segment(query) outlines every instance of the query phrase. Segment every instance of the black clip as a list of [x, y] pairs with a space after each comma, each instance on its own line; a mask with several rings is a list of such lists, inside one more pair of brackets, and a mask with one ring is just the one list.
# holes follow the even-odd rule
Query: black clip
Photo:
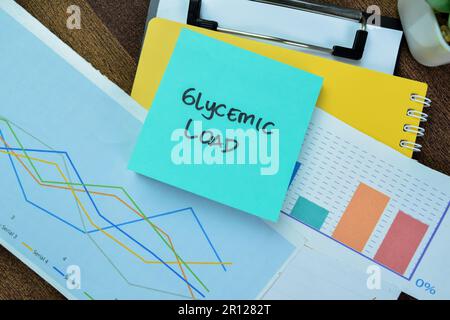
[[356, 33], [352, 48], [350, 48], [339, 46], [333, 46], [332, 56], [342, 57], [353, 60], [361, 60], [363, 56], [368, 36], [368, 32], [365, 30], [357, 30]]
[[201, 4], [201, 0], [191, 0], [189, 5], [187, 21], [187, 24], [211, 30], [217, 31], [218, 27], [218, 22], [214, 21], [206, 20], [200, 18]]
[[[223, 28], [219, 27], [219, 23], [211, 20], [202, 19], [200, 15], [201, 9], [201, 0], [190, 0], [187, 20], [187, 24], [215, 31], [244, 36], [277, 42], [306, 49], [316, 50], [330, 54], [334, 56], [355, 60], [361, 60], [363, 56], [368, 35], [366, 28], [366, 15], [362, 14], [360, 15], [362, 26], [362, 30], [357, 31], [351, 48], [339, 46], [333, 46], [333, 48], [327, 48], [276, 37]], [[304, 5], [305, 1], [293, 2], [296, 3], [296, 9], [302, 9], [299, 5]], [[273, 1], [259, 0], [255, 0], [258, 2], [274, 4]], [[312, 11], [309, 7], [307, 11]], [[279, 5], [286, 5], [279, 3]]]

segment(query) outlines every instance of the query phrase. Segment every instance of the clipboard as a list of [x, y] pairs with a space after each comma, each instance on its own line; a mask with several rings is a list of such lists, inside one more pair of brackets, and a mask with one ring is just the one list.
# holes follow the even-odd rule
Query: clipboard
[[240, 36], [244, 36], [256, 39], [270, 41], [285, 44], [290, 46], [323, 52], [338, 57], [354, 60], [361, 60], [363, 56], [368, 35], [367, 26], [367, 20], [369, 15], [358, 10], [341, 8], [327, 5], [311, 3], [305, 1], [291, 0], [283, 0], [279, 1], [269, 0], [250, 0], [252, 1], [267, 4], [277, 5], [300, 10], [321, 14], [334, 16], [353, 20], [361, 24], [361, 29], [356, 31], [353, 43], [351, 47], [347, 47], [334, 45], [330, 48], [315, 45], [268, 35], [259, 34], [221, 27], [217, 21], [208, 20], [201, 18], [201, 10], [202, 0], [189, 0], [187, 23], [194, 26], [205, 28], [212, 30]]
[[148, 19], [159, 17], [208, 29], [256, 39], [261, 41], [347, 63], [386, 73], [393, 74], [395, 69], [399, 49], [403, 34], [400, 21], [392, 18], [381, 17], [381, 27], [375, 26], [368, 23], [369, 15], [362, 11], [296, 0], [153, 0], [150, 5]]

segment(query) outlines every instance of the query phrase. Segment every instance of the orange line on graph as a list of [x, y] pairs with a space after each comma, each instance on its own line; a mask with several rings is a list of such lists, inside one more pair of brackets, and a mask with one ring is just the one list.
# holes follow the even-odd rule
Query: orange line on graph
[[[28, 173], [28, 174], [32, 176], [33, 180], [40, 185], [45, 187], [65, 190], [69, 189], [80, 207], [85, 214], [89, 221], [93, 226], [115, 242], [131, 253], [137, 257], [145, 263], [149, 262], [152, 263], [157, 263], [154, 261], [149, 261], [145, 259], [124, 244], [120, 241], [105, 231], [101, 229], [94, 223], [79, 199], [76, 195], [73, 188], [71, 186], [67, 187], [54, 186], [43, 184], [32, 174], [28, 167], [24, 164], [20, 158], [21, 155], [16, 154], [15, 152], [11, 151], [6, 153], [11, 154], [15, 156]], [[40, 159], [33, 159], [36, 161], [41, 161], [44, 163], [55, 165], [66, 184], [69, 182], [60, 168], [58, 164], [47, 161]], [[184, 278], [187, 282], [187, 278], [178, 258], [177, 256], [177, 262], [181, 269]], [[188, 283], [187, 285], [193, 299], [195, 299], [190, 285]], [[0, 137], [0, 140], [9, 148], [5, 141]], [[170, 239], [170, 238], [164, 231], [163, 233]], [[172, 245], [172, 249], [175, 250], [175, 249]], [[172, 243], [171, 239], [169, 243]], [[4, 151], [1, 152], [5, 153]]]
[[22, 242], [22, 245], [26, 247], [26, 248], [32, 252], [33, 250], [29, 245], [24, 242]]
[[[91, 224], [93, 226], [122, 247], [146, 264], [160, 264], [163, 262], [157, 261], [147, 260], [135, 252], [120, 241], [99, 227], [94, 223], [86, 210], [77, 196], [75, 192], [87, 192], [81, 189], [76, 189], [72, 187], [57, 163], [52, 162], [36, 158], [30, 158], [30, 159], [55, 166], [57, 170], [65, 182], [70, 187], [55, 186], [41, 183], [32, 173], [26, 165], [21, 161], [20, 157], [29, 157], [23, 155], [17, 154], [13, 151], [9, 152], [1, 151], [2, 153], [14, 155], [35, 182], [44, 187], [56, 189], [70, 190], [76, 201], [84, 213]], [[185, 280], [187, 281], [187, 277], [179, 257], [175, 252], [175, 248], [171, 239], [170, 236], [161, 229], [152, 223], [153, 226], [159, 230], [168, 240], [177, 261], [165, 261], [166, 264], [177, 264], [179, 267]], [[101, 192], [92, 192], [90, 193], [114, 198], [127, 207], [140, 217], [144, 219], [147, 218], [141, 214], [120, 198], [115, 195]], [[206, 265], [228, 265], [232, 263], [210, 262], [184, 262], [185, 264]], [[190, 285], [187, 284], [189, 290], [192, 297], [196, 299]], [[8, 144], [0, 137], [0, 140], [9, 148]]]
[[[40, 183], [23, 162], [19, 158], [18, 160], [28, 173], [39, 185], [50, 188], [60, 189], [67, 190], [71, 190], [79, 192], [87, 192], [83, 189], [79, 189], [71, 187], [66, 187], [56, 186], [45, 184]], [[92, 194], [105, 196], [112, 197], [116, 199], [122, 203], [135, 213], [141, 218], [145, 219], [146, 217], [141, 214], [122, 199], [113, 194], [103, 193], [104, 192], [88, 191]], [[190, 261], [184, 263], [195, 265], [232, 265], [232, 262], [216, 262]], [[53, 165], [59, 168], [58, 164], [41, 159], [38, 158], [28, 157], [33, 160], [44, 163]], [[17, 154], [13, 151], [9, 152], [3, 151], [0, 150], [0, 153], [7, 154], [11, 154], [18, 158], [18, 157], [23, 158], [28, 156]], [[167, 233], [157, 226], [155, 224], [154, 226], [169, 239], [171, 238]], [[146, 263], [151, 264], [159, 264], [162, 262], [154, 260], [156, 261], [146, 261]], [[170, 264], [176, 264], [179, 262], [173, 261], [164, 262]], [[96, 227], [100, 231], [104, 231], [103, 229]], [[66, 180], [65, 176], [62, 174], [63, 179]], [[68, 180], [66, 183], [69, 184]]]

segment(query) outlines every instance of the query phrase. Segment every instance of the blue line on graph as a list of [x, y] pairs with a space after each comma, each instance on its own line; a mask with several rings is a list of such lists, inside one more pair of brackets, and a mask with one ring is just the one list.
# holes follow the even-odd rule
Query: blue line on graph
[[199, 225], [207, 240], [210, 244], [211, 248], [212, 247], [215, 254], [217, 258], [220, 262], [224, 270], [225, 272], [226, 270], [226, 269], [223, 263], [223, 262], [212, 244], [209, 238], [209, 237], [206, 232], [197, 216], [192, 208], [190, 208], [191, 211]]
[[[43, 153], [41, 152], [50, 153], [58, 154], [62, 154], [66, 153], [63, 151], [49, 150], [31, 149], [14, 148], [8, 147], [7, 147], [5, 144], [5, 147], [0, 147], [0, 150], [13, 151], [21, 151], [32, 152], [36, 152]], [[3, 139], [3, 134], [2, 137]], [[1, 133], [1, 129], [0, 131]]]
[[[152, 255], [163, 264], [179, 278], [186, 283], [199, 294], [203, 297], [205, 297], [198, 289], [187, 281], [172, 268], [154, 253], [119, 227], [101, 214], [92, 198], [75, 166], [67, 152], [63, 151], [45, 150], [31, 149], [9, 148], [5, 143], [5, 148], [0, 148], [0, 150], [15, 151], [38, 152], [64, 154], [69, 161], [79, 180], [95, 209], [97, 213], [102, 219], [111, 224], [111, 228], [115, 228], [146, 251]], [[28, 200], [21, 182], [16, 168], [10, 154], [9, 153], [9, 158], [14, 170], [16, 177], [17, 178], [23, 195], [26, 201], [37, 208], [65, 223], [75, 229], [85, 234], [85, 232], [72, 224], [62, 219], [41, 207]], [[222, 262], [210, 240], [194, 212], [194, 215], [210, 245], [220, 262]], [[5, 142], [5, 140], [2, 131], [0, 129], [0, 135]], [[158, 215], [160, 216], [170, 214], [175, 212]], [[185, 210], [186, 209], [182, 209], [178, 211]]]
[[[100, 216], [103, 219], [112, 225], [122, 233], [126, 235], [130, 239], [152, 255], [164, 265], [184, 282], [185, 282], [193, 289], [199, 294], [203, 297], [205, 297], [200, 291], [181, 276], [172, 268], [168, 265], [166, 263], [150, 250], [148, 249], [139, 242], [135, 240], [126, 233], [116, 226], [110, 221], [102, 216], [98, 211], [97, 207], [94, 205], [96, 211]], [[69, 223], [46, 210], [42, 208], [27, 200], [25, 200], [34, 206], [40, 209], [54, 217], [58, 218], [58, 220], [63, 221], [67, 224], [78, 230], [80, 230], [77, 227]], [[16, 173], [16, 177], [20, 180], [17, 173], [14, 163], [10, 154], [8, 155]], [[85, 187], [85, 192], [87, 192], [92, 204], [93, 201], [89, 194], [89, 192]], [[84, 183], [83, 183], [75, 169], [74, 169], [81, 183], [84, 187]], [[72, 162], [66, 153], [64, 153], [68, 158], [71, 164], [72, 168], [74, 168]], [[0, 135], [4, 141], [5, 141], [2, 133], [0, 129]], [[10, 150], [8, 147], [6, 150]]]
[[[115, 225], [119, 226], [123, 226], [141, 222], [147, 219], [151, 220], [156, 218], [170, 215], [190, 210], [189, 206], [188, 208], [185, 208], [167, 212], [146, 217], [147, 218], [140, 218], [121, 223]], [[113, 226], [109, 226], [98, 229], [95, 229], [87, 231], [86, 233], [96, 233], [101, 231], [102, 230], [107, 230], [113, 228]]]
[[444, 219], [449, 209], [450, 205], [450, 200], [449, 202], [446, 209], [444, 213], [440, 219], [437, 225], [425, 247], [421, 255], [412, 272], [411, 276], [409, 280], [411, 280], [415, 273], [426, 252], [434, 237], [437, 232], [437, 231]]
[[65, 275], [62, 271], [57, 268], [58, 267], [53, 266], [53, 269], [63, 277], [65, 278]]
[[[40, 210], [43, 211], [51, 216], [76, 230], [82, 233], [94, 233], [99, 232], [102, 230], [107, 230], [115, 227], [113, 226], [109, 226], [98, 229], [88, 230], [90, 231], [85, 231], [76, 226], [68, 221], [63, 219], [28, 199], [28, 198], [23, 188], [20, 178], [16, 169], [15, 165], [12, 163], [15, 174], [22, 192], [22, 194], [26, 202], [30, 204]], [[192, 208], [186, 208], [163, 213], [147, 217], [148, 219], [152, 219], [173, 214], [178, 213], [184, 211], [190, 210]], [[122, 226], [144, 221], [145, 217], [117, 224], [117, 226]], [[29, 152], [41, 152], [43, 151], [28, 149], [16, 149], [19, 150]], [[1, 148], [0, 146], [0, 150], [12, 150], [17, 148]], [[1, 136], [1, 130], [0, 133]]]
[[90, 193], [84, 183], [71, 158], [66, 151], [64, 152], [71, 165], [73, 170], [74, 170], [77, 177], [84, 189], [96, 211], [99, 216], [104, 220], [113, 226], [121, 233], [131, 240], [133, 242], [146, 251], [163, 264], [167, 268], [172, 272], [180, 279], [191, 287], [195, 291], [203, 297], [206, 296], [194, 286], [175, 270], [151, 250], [146, 247], [142, 243], [135, 239], [122, 229], [114, 224], [114, 223], [100, 213], [95, 202], [94, 201]]
[[[23, 193], [26, 201], [30, 204], [43, 211], [64, 223], [70, 226], [80, 232], [85, 233], [94, 233], [98, 232], [102, 230], [106, 230], [114, 228], [118, 226], [122, 226], [143, 221], [147, 219], [141, 218], [122, 223], [88, 231], [85, 231], [45, 209], [41, 207], [27, 199], [26, 195], [24, 192], [23, 187], [22, 189]], [[200, 221], [196, 215], [194, 210], [190, 207], [176, 210], [162, 213], [147, 217], [148, 219], [152, 219], [173, 214], [178, 213], [184, 211], [191, 210], [196, 221], [199, 225], [207, 241], [214, 253], [218, 260], [221, 264], [223, 269], [226, 271], [226, 269], [223, 262], [214, 246], [205, 231]], [[47, 153], [62, 154], [68, 156], [66, 152], [53, 150], [50, 151], [38, 149], [24, 149], [18, 148], [0, 147], [0, 150], [13, 151], [20, 151], [42, 153]], [[20, 179], [17, 173], [16, 176], [20, 184]], [[84, 186], [84, 182], [80, 184]], [[15, 170], [15, 166], [13, 165], [13, 166]]]
[[[180, 209], [147, 217], [147, 219], [153, 219], [164, 216], [170, 215], [181, 212], [186, 211], [190, 211], [195, 219], [200, 228], [204, 235], [207, 241], [214, 253], [216, 257], [221, 264], [221, 265], [225, 272], [227, 270], [223, 262], [215, 248], [212, 243], [206, 231], [197, 216], [193, 208], [189, 207], [189, 208]], [[122, 226], [131, 224], [144, 221], [146, 219], [144, 218], [139, 218], [141, 219], [137, 219], [126, 222], [121, 223], [119, 224], [115, 224], [118, 226]], [[89, 233], [95, 233], [100, 231], [101, 230], [107, 230], [113, 228], [112, 226], [108, 226], [100, 229], [96, 229], [86, 232]]]
[[[23, 196], [26, 202], [37, 208], [42, 211], [43, 211], [53, 217], [60, 221], [81, 232], [84, 233], [84, 231], [67, 221], [61, 218], [47, 210], [41, 207], [28, 199], [26, 194], [14, 163], [10, 154], [8, 154], [11, 163], [16, 177], [18, 181]], [[0, 129], [0, 135], [4, 141], [4, 139], [2, 133]]]

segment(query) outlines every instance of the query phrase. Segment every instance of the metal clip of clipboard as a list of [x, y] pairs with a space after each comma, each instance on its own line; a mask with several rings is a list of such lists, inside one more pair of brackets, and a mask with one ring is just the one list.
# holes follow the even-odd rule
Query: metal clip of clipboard
[[225, 33], [253, 38], [263, 40], [271, 41], [305, 49], [318, 51], [339, 57], [355, 60], [361, 60], [363, 56], [368, 36], [367, 25], [367, 15], [363, 12], [358, 10], [343, 8], [327, 4], [320, 4], [297, 0], [249, 0], [251, 1], [286, 7], [345, 19], [353, 20], [361, 23], [361, 29], [356, 32], [352, 47], [335, 46], [328, 48], [300, 42], [272, 36], [253, 33], [225, 28], [221, 27], [217, 21], [202, 19], [200, 15], [202, 0], [190, 0], [188, 12], [187, 23], [191, 25]]

